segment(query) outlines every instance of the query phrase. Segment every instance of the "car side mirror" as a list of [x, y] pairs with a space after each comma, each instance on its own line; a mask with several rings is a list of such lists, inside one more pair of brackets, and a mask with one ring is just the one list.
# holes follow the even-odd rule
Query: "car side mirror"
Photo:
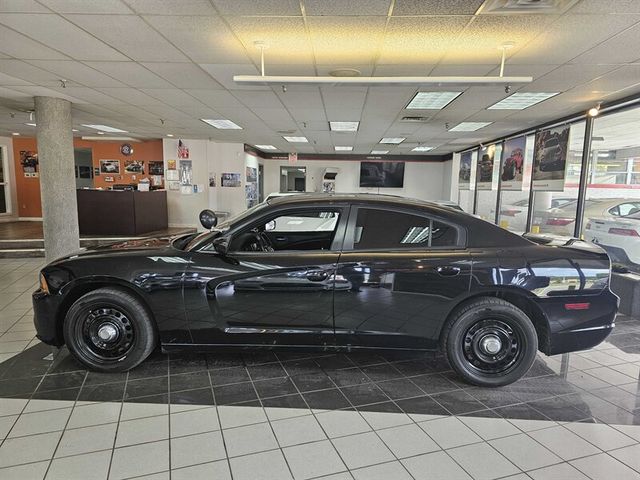
[[216, 214], [212, 210], [206, 209], [200, 212], [199, 217], [200, 222], [205, 229], [209, 230], [217, 225], [218, 220]]
[[229, 238], [225, 236], [220, 236], [222, 237], [218, 237], [213, 240], [213, 244], [214, 250], [218, 253], [222, 255], [226, 255], [228, 251], [229, 243]]

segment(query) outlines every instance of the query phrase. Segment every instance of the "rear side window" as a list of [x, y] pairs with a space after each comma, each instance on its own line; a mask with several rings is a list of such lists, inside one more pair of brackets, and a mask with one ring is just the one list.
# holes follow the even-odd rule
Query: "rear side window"
[[401, 212], [364, 208], [359, 208], [354, 235], [354, 250], [418, 248], [443, 247], [456, 247], [458, 242], [458, 236], [456, 228], [425, 216]]

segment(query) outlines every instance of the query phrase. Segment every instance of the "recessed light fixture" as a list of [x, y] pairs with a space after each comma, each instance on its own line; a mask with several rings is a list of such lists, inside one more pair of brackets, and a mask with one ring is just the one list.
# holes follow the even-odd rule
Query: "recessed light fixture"
[[358, 130], [359, 125], [359, 121], [330, 121], [330, 130], [333, 131], [354, 132]]
[[382, 155], [387, 154], [390, 152], [387, 150], [372, 150], [371, 153], [373, 155]]
[[230, 120], [226, 119], [202, 119], [200, 120], [218, 129], [243, 129], [241, 127]]
[[174, 134], [172, 134], [169, 133], [165, 135], [170, 138], [174, 137]]
[[90, 124], [82, 124], [82, 126], [105, 132], [114, 133], [128, 133], [127, 131], [113, 127], [107, 126], [108, 125]]
[[385, 137], [381, 139], [379, 143], [382, 144], [399, 144], [403, 142], [403, 141], [407, 139], [403, 137]]
[[413, 98], [406, 107], [406, 109], [428, 109], [439, 110], [444, 108], [463, 92], [457, 92], [445, 91], [439, 92], [433, 91], [431, 92], [417, 92]]
[[353, 150], [353, 146], [334, 146], [334, 150], [337, 151], [351, 151]]
[[277, 148], [275, 146], [271, 145], [255, 145], [255, 147], [261, 150], [277, 150]]
[[599, 114], [601, 106], [601, 103], [599, 103], [594, 107], [590, 108], [588, 111], [588, 115], [592, 117], [596, 117]]
[[99, 135], [105, 135], [105, 132], [99, 131], [96, 133]]
[[283, 136], [283, 137], [287, 142], [292, 143], [308, 143], [308, 139], [306, 137], [302, 136]]
[[462, 122], [449, 129], [449, 131], [475, 131], [493, 123], [494, 122]]
[[13, 132], [12, 135], [15, 136], [20, 136], [20, 133], [16, 132]]
[[521, 110], [525, 109], [557, 95], [560, 92], [517, 92], [488, 107], [487, 109]]
[[72, 129], [72, 132], [77, 132], [80, 130], [76, 129]]
[[412, 151], [421, 152], [426, 152], [434, 149], [436, 147], [428, 146], [417, 146], [413, 148]]
[[36, 127], [36, 123], [25, 123], [25, 125], [29, 126]]

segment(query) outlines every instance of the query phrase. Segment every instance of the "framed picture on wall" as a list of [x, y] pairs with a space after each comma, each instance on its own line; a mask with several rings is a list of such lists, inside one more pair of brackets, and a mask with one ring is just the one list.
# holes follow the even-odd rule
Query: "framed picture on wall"
[[100, 172], [104, 174], [120, 174], [120, 160], [116, 160], [100, 159], [99, 161], [100, 165]]
[[144, 174], [144, 161], [129, 160], [125, 160], [125, 171], [126, 173], [137, 174]]
[[164, 175], [164, 166], [162, 161], [149, 161], [148, 166], [148, 170], [149, 175]]

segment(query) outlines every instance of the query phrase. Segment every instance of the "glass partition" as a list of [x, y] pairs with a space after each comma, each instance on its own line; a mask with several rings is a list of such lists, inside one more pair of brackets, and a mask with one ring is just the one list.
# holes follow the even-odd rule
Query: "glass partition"
[[[574, 236], [577, 200], [581, 168], [581, 164], [585, 127], [585, 121], [570, 125], [566, 159], [564, 185], [552, 191], [535, 191], [534, 195], [531, 232], [536, 233], [547, 233], [564, 236]], [[534, 160], [533, 174], [535, 179], [536, 171], [540, 170], [540, 165], [536, 165]]]
[[477, 149], [469, 152], [463, 152], [461, 155], [459, 174], [459, 192], [458, 203], [463, 210], [468, 213], [473, 213], [474, 207], [475, 189], [477, 154], [478, 154]]
[[584, 239], [599, 244], [607, 250], [612, 260], [619, 268], [640, 271], [640, 107], [597, 117], [594, 122], [584, 218], [582, 235]]
[[[522, 183], [520, 189], [509, 190], [503, 189], [501, 192], [501, 199], [499, 221], [500, 226], [516, 233], [521, 234], [525, 232], [529, 203], [531, 176], [533, 165], [533, 155], [535, 135], [528, 135], [525, 141], [525, 145], [522, 169]], [[503, 159], [502, 166], [503, 171], [507, 168], [506, 164], [510, 158], [517, 157], [520, 152], [512, 150], [511, 151], [507, 148]], [[503, 174], [501, 181], [505, 187], [507, 178]], [[508, 142], [504, 146], [508, 146]]]

